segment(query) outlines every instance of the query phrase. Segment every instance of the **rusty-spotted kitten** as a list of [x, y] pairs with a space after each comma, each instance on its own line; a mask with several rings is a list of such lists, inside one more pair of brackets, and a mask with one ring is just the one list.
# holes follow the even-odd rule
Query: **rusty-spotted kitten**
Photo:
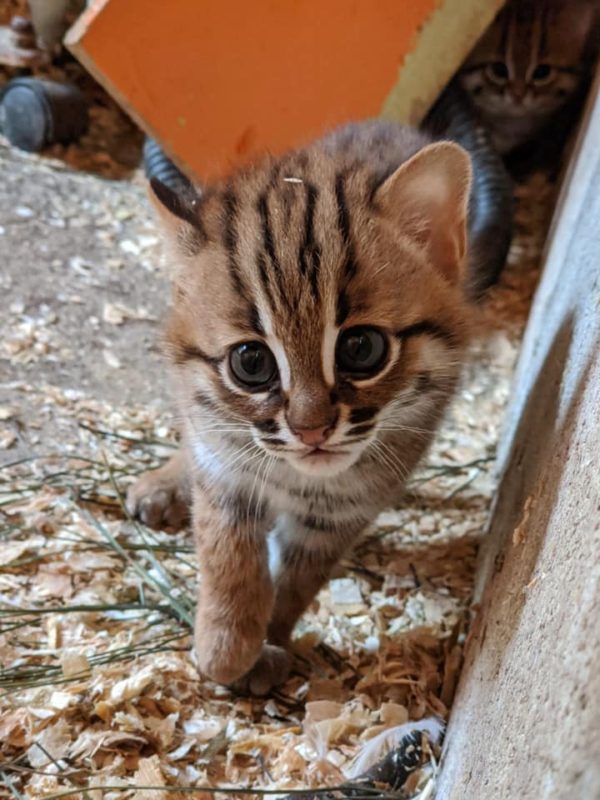
[[175, 290], [167, 337], [183, 424], [181, 451], [162, 469], [145, 475], [129, 492], [129, 507], [151, 525], [181, 521], [190, 502], [201, 576], [194, 646], [200, 671], [222, 683], [241, 682], [261, 694], [286, 677], [290, 661], [288, 646], [293, 627], [339, 559], [380, 511], [398, 501], [404, 481], [428, 446], [455, 386], [469, 327], [467, 291], [467, 214], [471, 182], [470, 157], [454, 142], [431, 142], [424, 134], [390, 123], [367, 123], [349, 126], [310, 147], [243, 169], [197, 196], [181, 197], [155, 182], [155, 198], [169, 230]]
[[459, 81], [471, 97], [489, 131], [492, 142], [500, 153], [507, 154], [539, 137], [540, 142], [552, 144], [562, 137], [577, 117], [577, 109], [585, 90], [591, 67], [596, 56], [599, 42], [600, 7], [597, 0], [509, 0], [472, 52], [459, 73]]

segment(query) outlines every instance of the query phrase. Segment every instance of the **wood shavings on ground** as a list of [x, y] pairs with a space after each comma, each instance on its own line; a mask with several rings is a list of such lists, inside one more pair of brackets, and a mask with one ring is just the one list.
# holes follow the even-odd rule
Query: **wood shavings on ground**
[[[194, 798], [236, 797], [234, 789], [214, 793], [220, 786], [279, 793], [282, 798], [293, 790], [342, 785], [354, 774], [358, 758], [376, 748], [383, 756], [394, 734], [410, 721], [447, 720], [460, 670], [462, 649], [470, 624], [474, 565], [495, 485], [494, 454], [522, 329], [538, 274], [540, 253], [553, 190], [543, 176], [535, 175], [519, 188], [518, 236], [503, 280], [486, 305], [485, 324], [490, 334], [476, 344], [461, 389], [432, 450], [394, 509], [384, 512], [299, 623], [295, 643], [295, 668], [287, 683], [265, 700], [241, 696], [197, 676], [190, 653], [196, 574], [191, 532], [153, 532], [127, 518], [121, 504], [127, 486], [137, 474], [159, 463], [173, 448], [172, 421], [164, 406], [126, 402], [136, 381], [128, 351], [144, 374], [144, 351], [118, 350], [129, 325], [147, 325], [162, 314], [156, 299], [165, 295], [148, 214], [139, 187], [109, 185], [110, 208], [91, 211], [101, 233], [92, 268], [86, 265], [83, 246], [67, 255], [61, 287], [89, 316], [92, 306], [102, 329], [95, 357], [107, 350], [128, 368], [103, 373], [96, 393], [81, 388], [75, 367], [100, 327], [92, 327], [77, 335], [51, 307], [31, 313], [31, 299], [13, 308], [3, 333], [1, 356], [12, 374], [0, 410], [4, 467], [0, 471], [0, 693], [0, 784], [15, 797], [71, 796], [85, 798], [183, 798], [177, 789], [199, 786]], [[432, 798], [440, 747], [431, 742], [426, 758], [395, 797]], [[139, 266], [144, 258], [144, 296], [123, 293], [120, 281], [111, 295], [97, 297], [118, 273], [125, 282]], [[13, 165], [24, 176], [53, 171], [39, 160], [18, 156]], [[97, 191], [90, 178], [74, 180], [73, 191], [86, 195]], [[154, 366], [145, 377], [162, 388], [161, 372]], [[52, 381], [51, 364], [60, 364], [67, 375]], [[67, 199], [59, 199], [65, 219], [72, 213]], [[111, 212], [131, 205], [134, 217]], [[39, 224], [38, 208], [23, 224]]]

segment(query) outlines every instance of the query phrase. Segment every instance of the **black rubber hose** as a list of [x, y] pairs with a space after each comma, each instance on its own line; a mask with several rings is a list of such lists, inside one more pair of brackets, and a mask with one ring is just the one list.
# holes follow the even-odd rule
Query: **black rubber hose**
[[149, 181], [153, 178], [157, 179], [174, 192], [179, 195], [186, 195], [194, 191], [192, 183], [167, 156], [157, 142], [148, 136], [144, 141], [143, 156], [143, 162], [145, 174]]
[[68, 144], [79, 139], [87, 130], [89, 122], [87, 103], [83, 94], [76, 86], [66, 83], [30, 77], [21, 77], [10, 80], [0, 91], [0, 127], [10, 143], [19, 148], [31, 152], [38, 152], [48, 145], [58, 143]]
[[484, 294], [498, 279], [506, 260], [512, 237], [514, 204], [512, 182], [499, 155], [492, 146], [485, 128], [479, 120], [468, 95], [457, 85], [451, 83], [442, 94], [423, 122], [422, 127], [436, 138], [456, 141], [469, 152], [473, 165], [473, 185], [470, 200], [468, 221], [470, 245], [469, 272], [469, 290], [474, 299], [480, 299]]

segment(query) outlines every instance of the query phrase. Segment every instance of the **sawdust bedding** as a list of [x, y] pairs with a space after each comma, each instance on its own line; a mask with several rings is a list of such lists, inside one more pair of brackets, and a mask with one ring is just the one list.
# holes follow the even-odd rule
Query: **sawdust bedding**
[[[296, 667], [289, 681], [268, 699], [245, 698], [197, 677], [190, 653], [195, 574], [191, 532], [153, 532], [126, 517], [121, 499], [136, 474], [159, 463], [174, 445], [172, 418], [148, 408], [111, 406], [73, 389], [31, 382], [15, 386], [56, 420], [77, 420], [76, 433], [51, 453], [40, 447], [25, 459], [10, 460], [18, 409], [10, 405], [0, 406], [0, 447], [5, 465], [0, 471], [0, 792], [12, 797], [169, 798], [195, 786], [194, 798], [235, 797], [230, 787], [283, 796], [293, 789], [339, 785], [366, 765], [370, 754], [382, 755], [404, 723], [433, 717], [446, 722], [460, 669], [462, 650], [469, 627], [474, 566], [495, 485], [494, 454], [520, 338], [535, 283], [553, 189], [542, 175], [535, 175], [518, 188], [517, 235], [503, 280], [483, 310], [486, 333], [476, 344], [460, 392], [430, 454], [395, 508], [384, 513], [301, 621], [296, 635]], [[431, 798], [440, 748], [432, 741], [426, 760], [395, 797]], [[52, 343], [16, 335], [0, 343], [6, 364], [47, 359]], [[106, 312], [120, 325], [124, 310], [112, 307]]]

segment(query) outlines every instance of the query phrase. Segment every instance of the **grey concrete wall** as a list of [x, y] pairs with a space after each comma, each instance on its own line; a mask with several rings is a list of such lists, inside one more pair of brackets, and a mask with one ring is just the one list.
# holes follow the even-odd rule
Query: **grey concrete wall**
[[598, 800], [600, 796], [600, 106], [598, 83], [555, 217], [543, 278], [533, 307], [520, 358], [500, 452], [502, 477], [486, 544], [481, 553], [477, 596], [482, 606], [467, 647], [464, 668], [446, 740], [437, 800]]

